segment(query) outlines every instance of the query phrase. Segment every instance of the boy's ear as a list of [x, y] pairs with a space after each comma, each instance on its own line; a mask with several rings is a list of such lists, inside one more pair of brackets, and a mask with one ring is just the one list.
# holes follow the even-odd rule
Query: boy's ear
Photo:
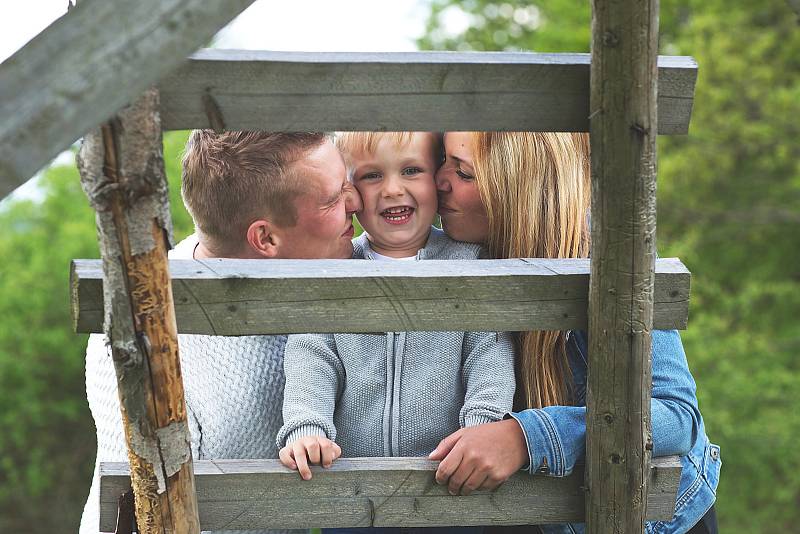
[[253, 222], [248, 228], [246, 238], [252, 254], [256, 257], [270, 258], [274, 258], [278, 257], [281, 239], [275, 232], [275, 227], [267, 220], [261, 219]]

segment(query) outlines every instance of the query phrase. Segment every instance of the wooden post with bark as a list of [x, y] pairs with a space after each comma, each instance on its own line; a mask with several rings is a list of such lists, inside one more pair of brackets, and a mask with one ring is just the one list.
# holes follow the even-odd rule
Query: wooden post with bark
[[167, 257], [172, 230], [164, 165], [158, 90], [152, 89], [96, 130], [85, 136], [78, 158], [82, 186], [97, 214], [97, 230], [104, 271], [105, 332], [110, 342], [117, 377], [122, 416], [130, 461], [138, 527], [141, 533], [200, 533], [187, 417], [178, 351], [177, 333]]
[[589, 303], [589, 350], [590, 358], [587, 400], [587, 483], [586, 516], [589, 533], [642, 533], [647, 505], [647, 475], [652, 447], [650, 420], [651, 384], [651, 332], [653, 321], [653, 296], [656, 216], [655, 203], [656, 176], [658, 0], [593, 0], [590, 120], [592, 163], [592, 252]]

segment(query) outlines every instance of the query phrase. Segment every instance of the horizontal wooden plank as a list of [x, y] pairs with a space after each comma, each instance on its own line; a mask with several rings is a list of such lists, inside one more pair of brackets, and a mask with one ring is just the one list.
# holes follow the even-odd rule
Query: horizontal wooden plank
[[4, 197], [81, 136], [111, 115], [185, 60], [187, 55], [209, 40], [217, 31], [249, 5], [254, 0], [234, 0], [226, 2], [208, 2], [204, 0], [140, 0], [129, 2], [109, 2], [105, 0], [81, 0], [77, 5], [0, 65], [0, 198]]
[[[398, 262], [339, 260], [211, 260], [171, 260], [170, 265], [178, 330], [182, 333], [226, 335], [244, 335], [313, 332], [451, 331], [501, 331], [585, 329], [587, 325], [589, 259], [544, 260], [540, 259]], [[654, 327], [659, 329], [686, 328], [691, 274], [677, 258], [656, 260], [654, 303]], [[102, 268], [100, 260], [74, 260], [71, 275], [73, 321], [77, 332], [102, 332]]]
[[[435, 526], [539, 524], [582, 521], [584, 516], [584, 493], [582, 468], [564, 478], [518, 473], [494, 492], [477, 492], [469, 496], [449, 496], [446, 488], [436, 484], [433, 478], [437, 463], [423, 458], [341, 458], [328, 469], [313, 467], [312, 481], [303, 481], [296, 472], [284, 467], [276, 460], [220, 460], [195, 462], [196, 489], [202, 530], [281, 528], [394, 526], [402, 527]], [[669, 519], [673, 515], [681, 467], [679, 457], [655, 458], [651, 464], [647, 518], [653, 520]], [[117, 497], [130, 486], [128, 463], [100, 463], [100, 525], [102, 532], [113, 531], [116, 519]]]
[[[335, 53], [279, 52], [207, 49], [195, 53], [183, 66], [160, 82], [163, 124], [165, 129], [211, 128], [203, 97], [211, 94], [228, 129], [260, 129], [276, 131], [393, 130], [465, 131], [473, 130], [588, 131], [590, 54], [543, 54], [520, 52], [467, 52]], [[681, 134], [688, 132], [698, 65], [692, 57], [666, 56], [659, 57], [658, 133]]]

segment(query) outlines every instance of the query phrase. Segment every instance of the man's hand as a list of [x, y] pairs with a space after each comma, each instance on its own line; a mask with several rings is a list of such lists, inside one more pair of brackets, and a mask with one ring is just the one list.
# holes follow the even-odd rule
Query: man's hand
[[492, 490], [500, 485], [529, 461], [527, 445], [523, 432], [516, 420], [509, 419], [461, 429], [442, 440], [428, 458], [441, 461], [435, 476], [437, 483], [442, 485], [447, 484], [451, 495], [468, 495], [476, 489]]
[[286, 445], [279, 451], [279, 458], [283, 464], [291, 469], [299, 470], [300, 475], [305, 480], [312, 479], [312, 473], [309, 464], [320, 465], [326, 468], [331, 466], [334, 460], [341, 456], [341, 448], [334, 442], [323, 436], [307, 436]]

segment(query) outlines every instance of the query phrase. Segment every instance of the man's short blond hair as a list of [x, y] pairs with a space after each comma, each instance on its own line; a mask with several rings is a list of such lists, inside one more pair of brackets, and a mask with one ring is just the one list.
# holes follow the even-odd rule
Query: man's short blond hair
[[211, 130], [195, 130], [190, 135], [182, 161], [182, 196], [200, 235], [214, 251], [220, 253], [238, 251], [244, 246], [247, 229], [253, 221], [264, 218], [280, 226], [293, 226], [296, 222], [295, 197], [304, 191], [304, 184], [292, 171], [293, 164], [323, 143], [327, 137], [322, 133], [274, 133], [255, 131], [232, 131], [217, 133]]

